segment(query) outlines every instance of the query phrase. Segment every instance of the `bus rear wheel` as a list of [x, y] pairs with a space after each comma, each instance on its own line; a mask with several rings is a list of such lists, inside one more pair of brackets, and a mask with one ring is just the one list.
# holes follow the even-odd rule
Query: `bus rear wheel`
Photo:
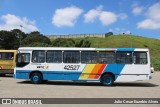
[[109, 74], [107, 74], [103, 75], [103, 77], [101, 79], [101, 83], [105, 86], [112, 86], [114, 82], [114, 80], [113, 76]]
[[41, 74], [39, 73], [33, 73], [31, 76], [31, 82], [34, 84], [38, 84], [42, 83], [43, 79]]

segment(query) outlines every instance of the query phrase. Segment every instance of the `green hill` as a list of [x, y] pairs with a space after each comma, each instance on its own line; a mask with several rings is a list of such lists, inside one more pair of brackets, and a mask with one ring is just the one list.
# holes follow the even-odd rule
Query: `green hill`
[[[95, 47], [112, 48], [128, 47], [139, 48], [148, 48], [150, 50], [151, 58], [151, 62], [153, 65], [155, 69], [155, 70], [159, 70], [160, 72], [160, 40], [156, 39], [143, 37], [139, 36], [129, 35], [111, 35], [113, 36], [109, 36], [105, 38], [85, 38], [91, 42], [91, 47]], [[76, 38], [75, 41], [80, 39]]]

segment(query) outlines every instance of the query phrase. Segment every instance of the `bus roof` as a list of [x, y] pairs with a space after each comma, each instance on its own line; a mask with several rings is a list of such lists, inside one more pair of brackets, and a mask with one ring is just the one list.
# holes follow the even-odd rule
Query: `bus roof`
[[0, 52], [17, 52], [17, 50], [0, 50]]
[[146, 48], [86, 48], [82, 47], [84, 48], [78, 47], [21, 47], [17, 50], [21, 51], [25, 51], [40, 50], [79, 50], [82, 51], [80, 50], [86, 51], [88, 50], [93, 51], [91, 50], [96, 51], [94, 50], [99, 51], [150, 51]]

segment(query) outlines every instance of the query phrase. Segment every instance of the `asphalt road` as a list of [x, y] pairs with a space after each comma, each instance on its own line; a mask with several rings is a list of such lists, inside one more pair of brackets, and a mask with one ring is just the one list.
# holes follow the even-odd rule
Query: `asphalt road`
[[[30, 81], [21, 80], [17, 80], [9, 76], [4, 77], [0, 77], [0, 98], [160, 98], [160, 72], [156, 72], [152, 74], [152, 79], [148, 81], [143, 81], [119, 83], [115, 83], [114, 86], [110, 87], [105, 87], [98, 83], [82, 83], [64, 82], [60, 81], [58, 82], [53, 81], [49, 81], [44, 84], [37, 85], [33, 84], [32, 85]], [[99, 105], [95, 105], [87, 104], [87, 107], [93, 106], [97, 106]], [[56, 105], [62, 107], [67, 105], [64, 104], [62, 105]], [[156, 107], [160, 105], [154, 104], [152, 106]], [[79, 107], [84, 106], [83, 104], [81, 105], [77, 105], [76, 106], [76, 107], [81, 106]], [[116, 105], [112, 104], [112, 106], [123, 106], [121, 105]], [[6, 105], [0, 105], [0, 107], [6, 107]], [[69, 106], [75, 106], [75, 105], [72, 104], [67, 106], [71, 107]], [[145, 107], [147, 106], [151, 106], [152, 105], [144, 105]], [[123, 107], [127, 106], [127, 104], [126, 103]], [[39, 107], [43, 106], [44, 105], [39, 105]], [[53, 106], [51, 105], [45, 105], [48, 106]], [[105, 105], [100, 105], [103, 106], [107, 106]], [[143, 106], [142, 103], [141, 106]]]

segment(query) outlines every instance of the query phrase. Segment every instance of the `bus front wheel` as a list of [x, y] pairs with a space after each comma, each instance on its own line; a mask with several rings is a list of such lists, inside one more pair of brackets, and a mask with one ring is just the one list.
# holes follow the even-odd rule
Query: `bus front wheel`
[[105, 74], [105, 76], [104, 74], [101, 80], [101, 83], [105, 86], [112, 86], [114, 82], [114, 80], [113, 76], [109, 74]]
[[41, 74], [39, 73], [33, 73], [31, 76], [31, 82], [34, 84], [38, 84], [42, 83], [43, 79]]

